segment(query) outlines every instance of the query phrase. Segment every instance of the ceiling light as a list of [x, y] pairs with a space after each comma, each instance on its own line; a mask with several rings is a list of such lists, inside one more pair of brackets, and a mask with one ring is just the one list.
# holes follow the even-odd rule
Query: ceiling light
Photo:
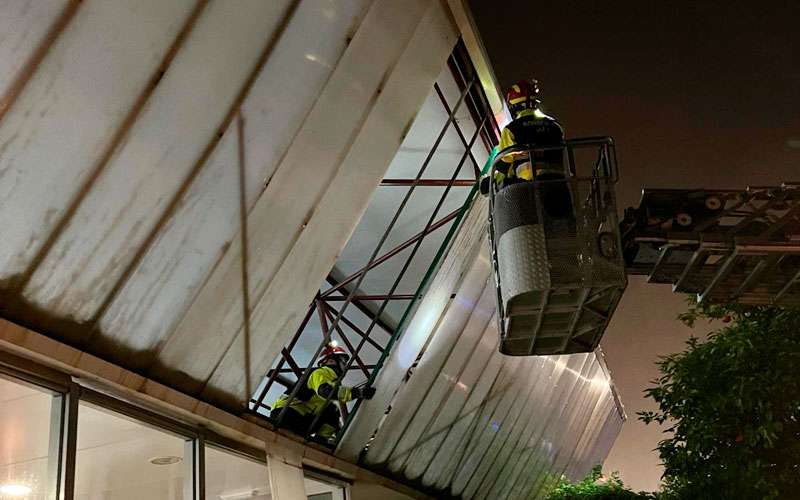
[[0, 494], [15, 497], [21, 497], [29, 494], [32, 492], [32, 488], [28, 486], [19, 484], [5, 484], [0, 486]]
[[182, 461], [182, 458], [177, 456], [163, 456], [159, 457], [156, 457], [149, 459], [149, 462], [154, 465], [170, 465], [178, 463]]

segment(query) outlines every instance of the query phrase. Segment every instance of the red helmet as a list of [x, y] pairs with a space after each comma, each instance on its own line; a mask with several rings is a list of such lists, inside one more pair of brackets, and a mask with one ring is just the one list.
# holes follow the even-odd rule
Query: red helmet
[[532, 79], [530, 80], [521, 80], [511, 86], [506, 95], [506, 100], [509, 110], [514, 114], [523, 109], [532, 109], [536, 107], [540, 101], [538, 97], [539, 93], [538, 80]]
[[334, 343], [330, 343], [324, 347], [318, 359], [317, 364], [321, 366], [324, 362], [333, 357], [341, 356], [349, 360], [349, 356], [343, 348], [339, 346]]

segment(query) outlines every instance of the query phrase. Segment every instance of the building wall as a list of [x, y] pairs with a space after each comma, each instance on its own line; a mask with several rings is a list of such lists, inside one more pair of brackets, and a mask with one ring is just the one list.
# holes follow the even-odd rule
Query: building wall
[[0, 226], [0, 315], [230, 410], [244, 407], [280, 349], [285, 345], [359, 220], [459, 36], [446, 4], [438, 0], [347, 0], [336, 2], [309, 0], [178, 0], [174, 1], [66, 0], [59, 2], [7, 2], [0, 5], [2, 24], [15, 35], [0, 40], [1, 59], [14, 61], [0, 79]]

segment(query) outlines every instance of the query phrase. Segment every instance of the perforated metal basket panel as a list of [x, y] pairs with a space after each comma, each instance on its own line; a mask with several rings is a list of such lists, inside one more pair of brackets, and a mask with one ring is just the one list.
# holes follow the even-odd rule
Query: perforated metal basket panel
[[544, 226], [540, 224], [519, 226], [507, 231], [501, 236], [497, 246], [498, 258], [503, 264], [500, 268], [500, 279], [503, 284], [502, 291], [505, 307], [511, 298], [522, 295], [533, 290], [546, 290], [551, 287], [548, 257], [545, 239]]
[[[614, 198], [611, 184], [601, 180], [568, 180], [514, 185], [497, 193], [502, 202], [496, 202], [494, 215], [498, 272], [504, 316], [503, 340], [500, 351], [511, 355], [558, 354], [590, 351], [597, 347], [608, 321], [626, 285], [624, 265], [620, 252]], [[534, 211], [522, 215], [519, 210]]]

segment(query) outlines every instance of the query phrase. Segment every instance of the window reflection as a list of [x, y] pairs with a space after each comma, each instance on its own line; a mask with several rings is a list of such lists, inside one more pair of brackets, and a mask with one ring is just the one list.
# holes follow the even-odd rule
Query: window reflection
[[188, 466], [185, 462], [191, 458], [184, 456], [185, 439], [152, 428], [118, 415], [81, 402], [78, 415], [75, 500], [182, 500], [184, 496], [184, 482], [187, 475]]
[[[50, 424], [51, 409], [56, 403], [52, 395], [32, 387], [0, 378], [0, 500], [23, 498], [27, 500], [42, 500], [48, 497], [48, 477], [54, 476], [57, 463], [57, 443], [51, 443]], [[56, 446], [51, 455], [51, 446]], [[57, 441], [58, 435], [52, 437]]]
[[270, 498], [269, 480], [266, 465], [205, 445], [206, 499], [235, 500], [241, 499], [256, 500], [266, 500]]
[[308, 500], [345, 500], [344, 488], [337, 485], [331, 484], [307, 477], [305, 479], [305, 489]]

